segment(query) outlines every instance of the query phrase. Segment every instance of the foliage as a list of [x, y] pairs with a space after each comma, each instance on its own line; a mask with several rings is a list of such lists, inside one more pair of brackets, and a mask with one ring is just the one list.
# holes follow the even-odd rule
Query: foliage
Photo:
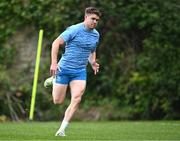
[[[156, 0], [147, 1], [141, 0], [121, 0], [115, 1], [105, 0], [101, 1], [90, 0], [86, 1], [80, 0], [48, 0], [44, 1], [40, 0], [31, 0], [27, 1], [17, 0], [1, 0], [0, 5], [0, 58], [0, 86], [1, 90], [0, 95], [0, 105], [1, 113], [16, 119], [14, 116], [27, 117], [32, 86], [32, 77], [24, 74], [27, 78], [19, 79], [15, 85], [11, 75], [7, 75], [10, 71], [13, 64], [13, 58], [16, 54], [17, 48], [5, 46], [3, 43], [7, 42], [10, 37], [19, 30], [28, 27], [33, 26], [37, 31], [41, 28], [44, 29], [44, 36], [49, 39], [49, 44], [69, 25], [83, 21], [84, 8], [90, 5], [98, 7], [102, 12], [103, 15], [98, 27], [101, 37], [100, 45], [97, 50], [97, 54], [98, 60], [101, 65], [100, 73], [95, 77], [90, 67], [88, 67], [88, 86], [81, 105], [89, 110], [91, 106], [105, 106], [109, 107], [110, 115], [115, 115], [107, 118], [115, 120], [120, 119], [180, 119], [180, 113], [179, 108], [180, 104], [180, 50], [179, 46], [180, 42], [178, 37], [180, 37], [180, 18], [178, 14], [179, 8], [179, 2], [175, 0], [166, 0], [168, 1]], [[50, 90], [43, 89], [43, 82], [46, 77], [45, 75], [40, 75], [39, 81], [40, 87], [37, 94], [38, 103], [36, 109], [36, 114], [39, 119], [53, 119], [59, 115], [55, 114], [45, 117], [50, 113], [58, 113], [59, 107], [54, 108], [50, 94]], [[40, 70], [42, 74], [47, 74], [49, 62], [45, 60], [46, 64]], [[14, 110], [7, 105], [11, 103], [17, 103], [11, 104]], [[23, 83], [25, 80], [31, 80], [29, 83]], [[18, 115], [12, 113], [17, 111], [20, 111]], [[15, 78], [21, 78], [18, 74]], [[8, 102], [8, 95], [9, 99], [13, 102]], [[59, 111], [63, 111], [63, 106]], [[46, 51], [50, 51], [49, 47]], [[20, 97], [16, 96], [20, 93]], [[15, 108], [17, 104], [19, 108]]]

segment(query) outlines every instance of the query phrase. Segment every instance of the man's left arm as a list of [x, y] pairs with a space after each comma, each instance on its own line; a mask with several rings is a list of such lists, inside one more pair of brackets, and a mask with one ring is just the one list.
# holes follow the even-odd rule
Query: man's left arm
[[94, 69], [94, 74], [96, 75], [99, 71], [99, 65], [96, 61], [96, 52], [94, 51], [95, 52], [91, 53], [88, 59], [90, 64], [91, 64], [93, 71]]

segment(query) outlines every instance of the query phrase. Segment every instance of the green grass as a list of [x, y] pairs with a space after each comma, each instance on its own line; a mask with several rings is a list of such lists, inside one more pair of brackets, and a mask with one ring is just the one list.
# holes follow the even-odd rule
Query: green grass
[[180, 121], [157, 121], [153, 122], [147, 121], [138, 122], [128, 121], [122, 121], [120, 122], [72, 122], [66, 132], [67, 136], [65, 137], [55, 137], [54, 135], [59, 126], [59, 122], [14, 122], [0, 123], [0, 141], [6, 140], [10, 140], [17, 141], [26, 140], [30, 141], [31, 140], [46, 141], [51, 140], [49, 141], [56, 140], [73, 140], [77, 141], [94, 140], [111, 140], [109, 141], [115, 140], [124, 141], [128, 140], [130, 141], [134, 140], [138, 141], [157, 140], [165, 141], [174, 140], [180, 140]]

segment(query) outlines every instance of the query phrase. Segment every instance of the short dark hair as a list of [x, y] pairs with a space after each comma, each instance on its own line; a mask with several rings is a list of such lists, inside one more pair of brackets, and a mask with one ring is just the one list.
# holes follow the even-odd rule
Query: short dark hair
[[93, 7], [87, 7], [85, 10], [85, 15], [88, 14], [95, 14], [100, 17], [101, 15], [101, 13], [97, 8]]

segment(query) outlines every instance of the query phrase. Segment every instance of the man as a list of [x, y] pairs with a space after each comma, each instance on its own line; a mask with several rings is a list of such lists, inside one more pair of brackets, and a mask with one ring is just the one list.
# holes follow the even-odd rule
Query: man
[[[86, 68], [88, 61], [91, 65], [95, 75], [99, 70], [99, 65], [96, 61], [96, 48], [99, 42], [99, 34], [95, 28], [97, 26], [100, 16], [99, 10], [93, 7], [88, 7], [85, 10], [84, 22], [76, 24], [69, 27], [62, 33], [60, 35], [57, 39], [55, 39], [52, 45], [51, 56], [51, 68], [50, 66], [51, 75], [55, 78], [53, 81], [53, 88], [52, 92], [53, 100], [54, 104], [61, 104], [63, 103], [68, 85], [70, 86], [71, 96], [71, 100], [70, 104], [66, 110], [64, 118], [61, 125], [59, 129], [54, 136], [65, 136], [65, 130], [77, 109], [80, 102], [86, 86]], [[65, 51], [61, 58], [59, 62], [57, 62], [57, 59], [59, 47], [63, 45], [65, 42]], [[52, 78], [50, 78], [45, 81], [45, 86], [49, 85], [50, 82], [52, 82]]]

